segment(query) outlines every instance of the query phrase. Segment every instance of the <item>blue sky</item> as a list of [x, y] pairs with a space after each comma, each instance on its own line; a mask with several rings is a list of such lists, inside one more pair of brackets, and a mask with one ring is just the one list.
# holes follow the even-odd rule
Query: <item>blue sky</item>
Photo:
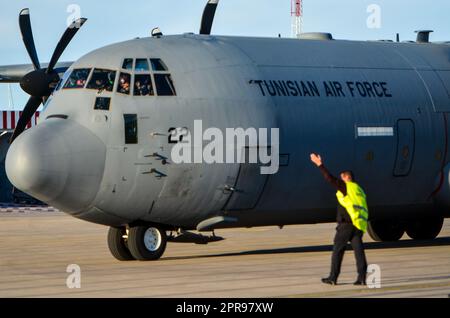
[[[105, 45], [137, 37], [148, 36], [153, 27], [159, 26], [165, 34], [174, 34], [188, 32], [198, 32], [201, 16], [206, 0], [131, 0], [127, 1], [105, 0], [1, 0], [0, 19], [0, 65], [29, 63], [29, 58], [22, 43], [18, 23], [18, 14], [21, 9], [26, 7], [30, 8], [33, 29], [36, 45], [41, 62], [48, 62], [55, 46], [66, 27], [66, 22], [71, 13], [67, 11], [69, 4], [76, 4], [80, 7], [82, 16], [87, 17], [88, 21], [69, 46], [60, 60], [65, 62], [75, 60], [92, 50]], [[446, 0], [421, 1], [415, 0], [304, 0], [304, 32], [325, 31], [333, 33], [335, 38], [361, 40], [394, 39], [395, 33], [400, 32], [402, 41], [415, 39], [414, 29], [433, 29], [432, 41], [450, 40], [450, 26], [448, 22], [448, 12], [450, 12], [450, 1]], [[223, 35], [276, 36], [280, 33], [288, 38], [291, 34], [290, 0], [221, 0], [212, 33]], [[370, 4], [378, 4], [381, 9], [381, 28], [368, 28], [367, 19], [370, 14], [366, 11]], [[16, 110], [22, 109], [28, 97], [17, 85], [12, 85], [14, 104]], [[0, 108], [8, 110], [8, 86], [4, 83], [0, 88]]]

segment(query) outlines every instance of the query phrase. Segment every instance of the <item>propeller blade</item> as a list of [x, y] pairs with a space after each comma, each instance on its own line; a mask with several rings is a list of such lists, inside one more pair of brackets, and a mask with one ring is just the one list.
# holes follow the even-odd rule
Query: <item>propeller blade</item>
[[39, 107], [42, 102], [42, 98], [41, 97], [37, 97], [31, 96], [26, 105], [19, 120], [13, 133], [13, 134], [10, 139], [10, 143], [12, 143], [25, 129], [27, 125], [36, 111]]
[[29, 10], [28, 8], [21, 10], [19, 17], [19, 24], [24, 44], [29, 55], [35, 70], [40, 69], [40, 65], [34, 41], [31, 25]]
[[53, 71], [56, 64], [66, 48], [74, 36], [87, 20], [86, 18], [81, 18], [73, 21], [71, 25], [66, 29], [54, 51], [53, 55], [49, 63], [46, 73], [49, 74]]
[[200, 32], [198, 33], [205, 35], [210, 35], [215, 15], [216, 10], [219, 2], [219, 0], [209, 0], [204, 10], [202, 18]]

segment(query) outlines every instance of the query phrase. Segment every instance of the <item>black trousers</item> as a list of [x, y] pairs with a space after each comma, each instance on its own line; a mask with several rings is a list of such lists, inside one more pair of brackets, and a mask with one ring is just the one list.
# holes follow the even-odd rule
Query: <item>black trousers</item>
[[336, 229], [336, 233], [334, 241], [334, 246], [333, 251], [330, 278], [336, 281], [340, 273], [343, 258], [348, 242], [350, 242], [354, 251], [356, 262], [358, 274], [358, 280], [363, 280], [365, 281], [367, 269], [367, 263], [366, 259], [362, 240], [363, 232], [350, 223], [339, 223]]

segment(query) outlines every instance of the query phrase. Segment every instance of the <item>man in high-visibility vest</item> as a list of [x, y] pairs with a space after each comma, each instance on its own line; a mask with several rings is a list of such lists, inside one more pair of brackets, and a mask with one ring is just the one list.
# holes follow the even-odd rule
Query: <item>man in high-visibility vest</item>
[[362, 188], [357, 184], [351, 171], [343, 171], [340, 175], [340, 179], [336, 178], [327, 170], [323, 164], [321, 156], [316, 154], [310, 154], [311, 161], [319, 168], [325, 179], [337, 189], [336, 197], [338, 201], [337, 225], [332, 258], [331, 271], [329, 277], [322, 279], [322, 282], [327, 284], [336, 285], [346, 247], [348, 242], [350, 242], [354, 251], [355, 255], [358, 273], [358, 278], [353, 285], [365, 285], [366, 281], [367, 263], [363, 246], [362, 237], [367, 228], [368, 216], [368, 209], [366, 201], [366, 196]]

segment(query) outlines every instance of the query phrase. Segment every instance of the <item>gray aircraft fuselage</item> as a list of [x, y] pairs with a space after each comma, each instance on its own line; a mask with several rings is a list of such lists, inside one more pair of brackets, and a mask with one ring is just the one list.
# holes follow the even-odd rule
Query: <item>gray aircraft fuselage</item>
[[[16, 187], [45, 202], [78, 218], [105, 225], [118, 226], [140, 221], [191, 229], [204, 220], [221, 215], [235, 217], [237, 221], [222, 226], [241, 227], [329, 222], [334, 220], [336, 207], [335, 190], [327, 183], [309, 159], [310, 152], [322, 153], [327, 167], [336, 174], [350, 168], [367, 194], [371, 218], [403, 218], [431, 213], [449, 214], [450, 201], [448, 131], [449, 126], [446, 113], [450, 112], [450, 46], [443, 44], [390, 43], [334, 40], [330, 41], [186, 35], [131, 40], [98, 49], [74, 62], [66, 73], [65, 80], [74, 69], [105, 69], [130, 73], [134, 79], [138, 72], [121, 69], [125, 58], [159, 58], [166, 64], [168, 71], [148, 71], [150, 75], [170, 72], [177, 96], [136, 96], [117, 93], [117, 77], [113, 91], [90, 89], [58, 89], [47, 102], [39, 124], [20, 135], [10, 148], [6, 161], [8, 176]], [[193, 130], [194, 120], [203, 120], [203, 127], [232, 128], [280, 128], [280, 169], [275, 175], [262, 175], [254, 164], [176, 164], [169, 162], [173, 145], [168, 138], [170, 128], [183, 127]], [[125, 144], [124, 114], [137, 116], [137, 143]], [[98, 97], [110, 98], [109, 110], [93, 109]]]

